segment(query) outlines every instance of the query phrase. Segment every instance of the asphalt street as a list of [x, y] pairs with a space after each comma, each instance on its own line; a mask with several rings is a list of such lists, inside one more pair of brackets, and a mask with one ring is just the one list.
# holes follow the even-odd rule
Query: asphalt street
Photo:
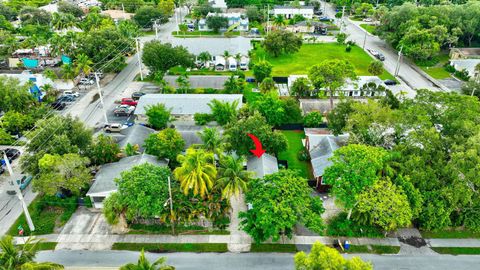
[[[265, 270], [294, 269], [293, 260], [293, 254], [269, 253], [244, 253], [240, 254], [226, 253], [171, 253], [157, 254], [147, 253], [147, 258], [151, 261], [162, 256], [167, 258], [167, 263], [176, 267], [176, 269], [186, 270], [190, 269], [201, 270], [219, 270], [223, 269], [236, 270], [244, 269], [255, 270]], [[448, 255], [414, 256], [382, 255], [361, 254], [354, 256], [359, 256], [364, 259], [372, 262], [375, 270], [412, 270], [420, 269], [427, 270], [431, 269], [439, 270], [443, 269], [468, 270], [477, 269], [480, 264], [480, 256], [456, 256]], [[37, 261], [49, 261], [59, 263], [69, 267], [116, 267], [131, 262], [137, 262], [139, 252], [123, 251], [68, 251], [60, 250], [58, 251], [41, 251], [37, 257]], [[346, 257], [352, 257], [353, 255], [346, 255]]]

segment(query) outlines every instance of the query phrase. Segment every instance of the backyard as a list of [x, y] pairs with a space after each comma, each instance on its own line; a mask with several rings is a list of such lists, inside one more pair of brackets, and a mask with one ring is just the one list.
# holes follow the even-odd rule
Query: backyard
[[280, 152], [278, 156], [279, 160], [288, 160], [288, 168], [290, 169], [299, 171], [300, 175], [308, 180], [313, 179], [313, 177], [310, 163], [307, 161], [300, 161], [298, 158], [298, 154], [304, 147], [302, 143], [302, 139], [304, 139], [305, 135], [303, 131], [299, 130], [283, 130], [282, 133], [286, 136], [288, 143], [288, 147], [287, 151]]
[[[346, 60], [353, 64], [357, 75], [362, 75], [364, 76], [371, 75], [368, 71], [368, 66], [374, 59], [371, 57], [358, 46], [353, 46], [351, 52], [345, 52], [345, 45], [340, 45], [336, 43], [324, 43], [320, 44], [303, 44], [300, 50], [294, 54], [282, 55], [276, 58], [268, 54], [261, 46], [257, 45], [255, 50], [252, 51], [252, 59], [254, 62], [259, 59], [264, 59], [270, 62], [273, 66], [272, 76], [288, 76], [292, 74], [308, 74], [308, 68], [325, 60], [336, 59], [341, 59]], [[394, 79], [394, 77], [385, 70], [379, 77], [382, 79]]]

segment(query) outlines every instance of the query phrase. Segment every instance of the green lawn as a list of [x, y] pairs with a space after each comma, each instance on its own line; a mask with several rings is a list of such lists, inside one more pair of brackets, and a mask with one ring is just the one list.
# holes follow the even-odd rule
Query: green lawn
[[153, 252], [228, 252], [227, 244], [219, 243], [198, 243], [194, 244], [190, 243], [180, 243], [182, 244], [174, 243], [114, 243], [111, 250], [125, 250], [138, 251], [142, 250]]
[[480, 254], [480, 248], [478, 247], [432, 247], [431, 249], [438, 253], [443, 254], [462, 255], [476, 255]]
[[[172, 234], [172, 228], [167, 225], [151, 225], [135, 224], [131, 224], [129, 234]], [[227, 235], [231, 233], [226, 230], [218, 230], [220, 229], [209, 230], [199, 226], [175, 226], [175, 234], [186, 235]]]
[[450, 77], [451, 76], [450, 73], [446, 71], [444, 67], [436, 67], [438, 66], [432, 67], [428, 67], [420, 66], [421, 69], [432, 77], [436, 79], [445, 79]]
[[[270, 62], [273, 66], [272, 76], [287, 76], [293, 74], [307, 74], [310, 67], [325, 60], [334, 59], [341, 59], [346, 60], [353, 64], [357, 75], [371, 75], [368, 71], [368, 66], [374, 59], [367, 54], [363, 49], [357, 46], [353, 46], [351, 52], [345, 52], [345, 45], [340, 45], [336, 43], [324, 43], [320, 44], [303, 44], [300, 50], [296, 53], [286, 55], [282, 55], [276, 58], [267, 54], [261, 46], [257, 45], [257, 49], [252, 52], [253, 61], [260, 59], [264, 59]], [[378, 77], [385, 79], [394, 79], [394, 77], [386, 71]]]
[[[41, 242], [37, 244], [37, 249], [38, 251], [47, 250], [55, 250], [57, 243], [58, 242]], [[18, 246], [22, 246], [24, 245], [20, 245]]]
[[348, 251], [344, 251], [344, 253], [361, 253], [380, 254], [396, 254], [400, 251], [400, 247], [398, 246], [391, 246], [371, 245], [351, 245], [349, 250]]
[[295, 244], [256, 244], [252, 243], [250, 252], [271, 252], [290, 253], [294, 253], [298, 251]]
[[422, 237], [427, 239], [434, 238], [480, 238], [480, 232], [475, 232], [467, 230], [461, 229], [448, 229], [450, 230], [445, 230], [433, 232], [429, 231], [421, 231]]
[[449, 62], [449, 54], [446, 52], [442, 52], [436, 56], [431, 62], [432, 63], [417, 63], [418, 66], [425, 72], [433, 78], [438, 79], [443, 79], [450, 78], [451, 74], [445, 70], [444, 66]]
[[369, 33], [373, 35], [375, 35], [374, 32], [376, 28], [376, 26], [371, 24], [360, 24], [360, 28], [361, 27], [364, 29]]
[[302, 141], [305, 137], [304, 131], [286, 131], [281, 131], [286, 137], [288, 141], [288, 147], [287, 151], [284, 151], [278, 154], [278, 159], [283, 160], [287, 160], [289, 169], [298, 170], [300, 173], [300, 175], [308, 180], [313, 178], [312, 172], [311, 170], [310, 163], [306, 161], [300, 161], [298, 158], [298, 154], [300, 150], [304, 148]]

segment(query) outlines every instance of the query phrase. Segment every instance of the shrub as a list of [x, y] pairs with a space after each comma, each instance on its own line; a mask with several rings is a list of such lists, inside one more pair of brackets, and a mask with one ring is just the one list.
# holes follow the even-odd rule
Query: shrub
[[350, 45], [347, 45], [345, 49], [346, 52], [351, 52], [351, 48], [352, 49]]
[[447, 72], [451, 73], [454, 73], [456, 71], [454, 67], [452, 65], [448, 64], [447, 65], [446, 64], [444, 68]]
[[470, 75], [469, 77], [468, 71], [466, 71], [465, 69], [461, 71], [455, 71], [454, 74], [456, 77], [464, 81], [468, 81], [470, 79]]
[[310, 128], [315, 128], [320, 127], [320, 126], [323, 122], [323, 118], [321, 113], [316, 111], [315, 111], [308, 113], [304, 118], [304, 126]]
[[194, 116], [194, 120], [196, 125], [206, 125], [208, 122], [213, 121], [213, 115], [205, 113], [195, 113]]
[[308, 161], [310, 160], [310, 156], [309, 153], [306, 148], [303, 148], [297, 153], [297, 157], [299, 161]]
[[327, 227], [327, 236], [335, 236], [358, 237], [383, 237], [383, 234], [381, 230], [375, 227], [368, 225], [361, 225], [357, 223], [351, 219], [347, 221], [347, 213], [343, 212], [331, 219]]

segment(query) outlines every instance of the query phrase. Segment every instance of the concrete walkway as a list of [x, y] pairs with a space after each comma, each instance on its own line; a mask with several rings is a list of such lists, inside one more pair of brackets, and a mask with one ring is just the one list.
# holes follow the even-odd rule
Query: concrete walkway
[[228, 243], [228, 250], [231, 252], [248, 252], [250, 249], [252, 240], [250, 236], [240, 229], [240, 222], [239, 213], [247, 211], [247, 209], [244, 198], [244, 194], [242, 192], [239, 197], [233, 196], [230, 199], [231, 208], [230, 215], [230, 223], [229, 227], [230, 235], [230, 240]]

